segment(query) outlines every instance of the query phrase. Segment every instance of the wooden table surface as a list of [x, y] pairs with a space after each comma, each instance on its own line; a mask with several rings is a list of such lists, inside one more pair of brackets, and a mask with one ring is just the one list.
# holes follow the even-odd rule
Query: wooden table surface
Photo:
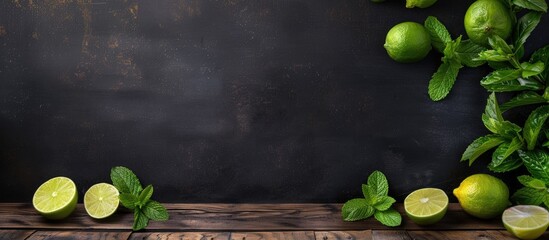
[[[151, 222], [145, 231], [131, 232], [133, 217], [132, 212], [119, 211], [106, 220], [95, 220], [89, 217], [80, 203], [73, 214], [66, 219], [58, 221], [46, 220], [37, 213], [29, 203], [0, 203], [0, 239], [198, 239], [211, 240], [304, 239], [328, 240], [337, 239], [428, 239], [516, 239], [503, 228], [499, 219], [491, 220], [480, 220], [468, 215], [455, 203], [451, 203], [444, 219], [434, 225], [424, 227], [416, 225], [403, 214], [402, 226], [394, 228], [385, 227], [372, 218], [364, 221], [346, 222], [341, 220], [341, 204], [165, 204], [170, 214], [170, 220], [163, 222]], [[397, 204], [397, 209], [403, 213], [403, 204]], [[549, 239], [549, 234], [545, 233], [540, 239]]]

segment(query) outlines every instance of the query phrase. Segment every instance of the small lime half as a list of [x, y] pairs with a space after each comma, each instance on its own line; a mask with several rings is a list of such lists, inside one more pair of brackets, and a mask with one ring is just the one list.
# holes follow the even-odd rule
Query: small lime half
[[433, 224], [437, 222], [443, 218], [446, 213], [448, 206], [449, 201], [447, 196], [443, 190], [435, 188], [422, 188], [424, 189], [419, 189], [411, 193], [405, 198], [404, 203], [405, 212], [411, 220], [417, 224], [422, 225], [426, 225]]
[[107, 183], [98, 183], [89, 188], [86, 192], [84, 196], [84, 206], [87, 213], [93, 218], [98, 219], [102, 219], [111, 216], [117, 209], [119, 205], [119, 193], [117, 189], [112, 185]]
[[530, 205], [518, 205], [513, 207], [512, 207], [505, 210], [502, 215], [502, 220], [504, 225], [507, 230], [517, 237], [521, 239], [535, 239], [541, 236], [546, 230], [549, 225], [549, 212], [544, 208], [538, 206]]
[[35, 209], [46, 218], [53, 219], [62, 219], [70, 215], [75, 209], [78, 197], [75, 183], [70, 178], [59, 176], [61, 177], [55, 177], [43, 183], [36, 191], [33, 197], [32, 202]]

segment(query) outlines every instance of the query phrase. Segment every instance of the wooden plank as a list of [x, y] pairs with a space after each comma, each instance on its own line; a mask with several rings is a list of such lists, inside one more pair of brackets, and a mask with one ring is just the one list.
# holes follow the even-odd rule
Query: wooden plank
[[239, 232], [231, 233], [230, 240], [294, 240], [292, 239], [299, 240], [314, 240], [315, 236], [314, 232], [310, 231], [293, 231], [291, 232]]
[[372, 231], [372, 239], [375, 240], [413, 240], [406, 230], [376, 230]]
[[461, 240], [465, 239], [472, 240], [488, 240], [486, 239], [495, 240], [513, 240], [517, 239], [509, 233], [505, 231], [498, 231], [490, 230], [480, 231], [476, 231], [470, 230], [472, 231], [407, 231], [408, 235], [413, 239], [418, 240]]
[[132, 240], [191, 240], [229, 240], [230, 233], [226, 232], [135, 232], [130, 235], [129, 239]]
[[319, 231], [315, 232], [315, 239], [318, 240], [372, 240], [372, 231], [370, 230], [366, 230], [362, 231]]
[[130, 236], [131, 232], [97, 231], [79, 231], [65, 230], [63, 231], [37, 231], [28, 238], [26, 239], [31, 240], [65, 239], [70, 240], [121, 240], [126, 239]]
[[25, 239], [33, 233], [34, 233], [34, 230], [26, 230], [0, 229], [0, 239], [22, 240]]
[[[489, 220], [483, 220], [472, 217], [465, 213], [457, 203], [452, 203], [449, 207], [447, 214], [439, 223], [426, 227], [419, 226], [411, 222], [403, 213], [403, 223], [400, 227], [392, 228], [384, 226], [372, 218], [363, 221], [351, 222], [341, 221], [341, 204], [165, 204], [170, 214], [170, 220], [162, 222], [151, 222], [147, 228], [150, 231], [167, 231], [171, 230], [204, 232], [213, 231], [306, 231], [310, 230], [325, 231], [349, 231], [385, 229], [430, 230], [428, 229], [447, 230], [505, 230], [499, 219]], [[120, 211], [103, 221], [95, 221], [87, 215], [82, 205], [78, 205], [76, 210], [69, 218], [59, 221], [48, 221], [35, 212], [31, 204], [19, 203], [2, 203], [0, 207], [0, 228], [25, 229], [99, 229], [130, 230], [133, 222], [133, 213]], [[402, 204], [396, 204], [397, 211], [404, 212]]]

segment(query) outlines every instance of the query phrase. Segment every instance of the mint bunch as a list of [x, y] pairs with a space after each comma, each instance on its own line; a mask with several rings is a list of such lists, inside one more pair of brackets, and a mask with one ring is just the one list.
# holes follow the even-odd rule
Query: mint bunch
[[389, 185], [388, 187], [388, 182], [384, 174], [379, 171], [375, 171], [368, 177], [367, 184], [362, 184], [362, 191], [365, 198], [357, 198], [347, 201], [342, 208], [342, 218], [346, 221], [354, 221], [366, 219], [372, 216], [384, 225], [392, 227], [400, 225], [402, 220], [400, 213], [392, 208], [391, 209], [392, 204], [396, 202], [396, 200], [388, 195]]
[[138, 178], [129, 168], [118, 166], [111, 169], [111, 180], [120, 193], [119, 198], [123, 206], [134, 211], [134, 223], [132, 229], [136, 231], [143, 229], [148, 225], [149, 220], [162, 221], [168, 220], [169, 215], [166, 209], [158, 202], [151, 200], [153, 192], [153, 186], [149, 185], [143, 188]]

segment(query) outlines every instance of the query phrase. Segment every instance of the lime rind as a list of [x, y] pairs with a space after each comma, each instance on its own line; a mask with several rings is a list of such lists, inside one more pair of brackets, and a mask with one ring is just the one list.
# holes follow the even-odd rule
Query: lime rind
[[545, 209], [541, 207], [532, 205], [519, 205], [506, 209], [502, 215], [502, 221], [506, 229], [510, 232], [517, 237], [521, 239], [535, 239], [541, 236], [546, 230], [549, 225], [549, 212]]
[[85, 209], [89, 216], [96, 219], [102, 219], [111, 216], [117, 209], [119, 205], [119, 193], [117, 189], [112, 185], [107, 183], [99, 183], [94, 185], [88, 189], [85, 194], [84, 199], [84, 205]]
[[33, 196], [32, 202], [35, 209], [46, 218], [53, 219], [61, 219], [66, 217], [72, 213], [76, 207], [78, 196], [75, 183], [70, 178], [60, 176], [52, 178], [40, 185]]

